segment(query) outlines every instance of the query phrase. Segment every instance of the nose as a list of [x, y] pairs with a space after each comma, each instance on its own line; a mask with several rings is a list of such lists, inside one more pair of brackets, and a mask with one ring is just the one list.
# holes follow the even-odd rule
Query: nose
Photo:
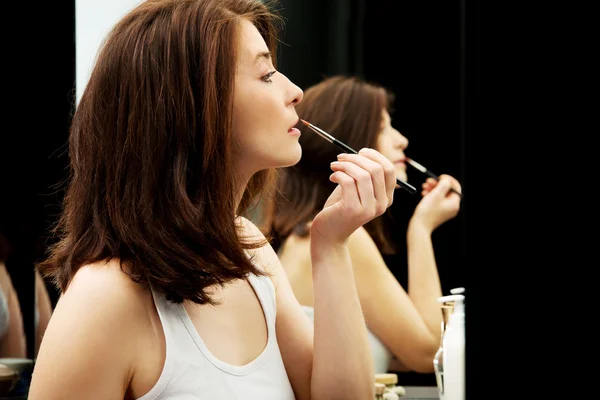
[[303, 98], [303, 90], [292, 82], [286, 77], [287, 81], [288, 79], [289, 86], [287, 91], [288, 95], [288, 104], [294, 106], [301, 102]]
[[395, 133], [396, 133], [395, 138], [394, 145], [399, 148], [403, 150], [404, 150], [408, 147], [409, 141], [409, 140], [396, 129], [394, 129]]

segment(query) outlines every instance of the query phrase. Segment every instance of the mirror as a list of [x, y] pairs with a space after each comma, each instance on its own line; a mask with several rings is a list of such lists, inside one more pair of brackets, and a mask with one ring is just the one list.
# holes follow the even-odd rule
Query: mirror
[[[430, 3], [356, 0], [280, 0], [281, 12], [285, 19], [285, 29], [279, 52], [279, 69], [303, 89], [332, 74], [355, 74], [384, 85], [396, 94], [393, 126], [410, 140], [409, 154], [432, 171], [450, 174], [465, 184], [463, 87], [464, 61], [460, 2], [437, 2], [433, 8]], [[33, 359], [58, 295], [53, 283], [42, 280], [33, 270], [34, 263], [42, 258], [52, 241], [50, 231], [59, 211], [62, 193], [59, 185], [64, 178], [68, 159], [66, 145], [70, 118], [101, 37], [117, 17], [139, 1], [102, 1], [103, 13], [97, 13], [98, 3], [71, 0], [44, 5], [55, 17], [34, 22], [28, 27], [52, 46], [41, 46], [33, 53], [17, 42], [15, 52], [21, 60], [10, 73], [18, 84], [12, 91], [16, 96], [9, 112], [22, 123], [17, 133], [5, 131], [2, 136], [0, 232], [4, 234], [4, 264], [0, 272], [2, 293], [14, 293], [19, 305], [25, 342], [23, 356]], [[463, 214], [434, 231], [436, 259], [444, 293], [455, 287], [462, 286], [465, 279], [465, 230]], [[392, 234], [396, 243], [405, 244], [405, 227], [420, 197], [398, 192], [394, 207], [398, 219], [398, 229]], [[394, 266], [391, 271], [403, 287], [408, 287], [405, 249], [386, 257], [386, 264]], [[408, 374], [401, 379], [415, 385], [435, 385], [434, 374]], [[408, 168], [409, 181], [419, 187], [424, 177], [418, 170]], [[3, 309], [0, 295], [0, 314]], [[6, 356], [17, 354], [11, 351]]]

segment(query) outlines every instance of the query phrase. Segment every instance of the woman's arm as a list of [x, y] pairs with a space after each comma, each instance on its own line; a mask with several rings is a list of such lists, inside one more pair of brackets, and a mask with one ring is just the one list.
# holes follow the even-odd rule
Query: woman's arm
[[409, 225], [407, 232], [408, 283], [408, 295], [427, 327], [434, 337], [439, 338], [441, 334], [441, 324], [442, 316], [440, 306], [436, 299], [442, 296], [442, 290], [433, 248], [431, 233], [426, 228], [421, 225], [416, 225], [413, 220]]
[[[375, 243], [365, 229], [360, 229], [350, 238], [349, 247], [357, 283], [357, 288], [367, 324], [369, 328], [400, 361], [407, 369], [418, 372], [433, 372], [433, 357], [438, 348], [440, 339], [439, 332], [430, 330], [419, 310], [412, 300], [387, 267]], [[441, 323], [441, 311], [438, 303], [428, 311], [433, 315], [439, 314]], [[430, 295], [435, 302], [437, 292], [433, 291]]]
[[430, 178], [423, 184], [422, 199], [418, 205], [409, 223], [407, 233], [408, 279], [408, 294], [431, 332], [437, 336], [441, 335], [441, 315], [440, 306], [436, 299], [442, 295], [442, 291], [431, 237], [434, 230], [450, 219], [455, 217], [459, 211], [461, 199], [458, 195], [449, 191], [452, 186], [460, 192], [462, 186], [452, 177], [448, 175], [441, 175], [439, 182]]

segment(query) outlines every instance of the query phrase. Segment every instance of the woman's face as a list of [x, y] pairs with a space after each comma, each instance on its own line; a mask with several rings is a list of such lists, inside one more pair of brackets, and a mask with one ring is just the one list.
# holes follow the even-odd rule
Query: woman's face
[[298, 142], [300, 131], [295, 128], [299, 119], [294, 107], [302, 100], [303, 92], [284, 75], [274, 69], [267, 45], [257, 29], [252, 23], [244, 19], [241, 23], [239, 35], [238, 62], [235, 79], [233, 119], [233, 135], [239, 146], [240, 154], [236, 154], [239, 167], [252, 174], [263, 169], [291, 166], [297, 163], [301, 156], [301, 148]]
[[407, 147], [409, 142], [407, 138], [400, 133], [399, 131], [392, 127], [389, 113], [384, 109], [382, 112], [382, 125], [376, 143], [376, 149], [393, 163], [396, 171], [396, 177], [404, 181], [407, 181], [406, 163], [405, 161], [406, 157], [404, 151]]

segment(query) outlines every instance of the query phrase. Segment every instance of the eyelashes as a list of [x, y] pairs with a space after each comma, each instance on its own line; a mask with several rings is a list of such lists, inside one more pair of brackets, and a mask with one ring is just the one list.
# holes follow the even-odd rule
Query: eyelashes
[[275, 69], [274, 71], [270, 72], [260, 78], [265, 82], [270, 83], [273, 81], [270, 78], [277, 72]]

